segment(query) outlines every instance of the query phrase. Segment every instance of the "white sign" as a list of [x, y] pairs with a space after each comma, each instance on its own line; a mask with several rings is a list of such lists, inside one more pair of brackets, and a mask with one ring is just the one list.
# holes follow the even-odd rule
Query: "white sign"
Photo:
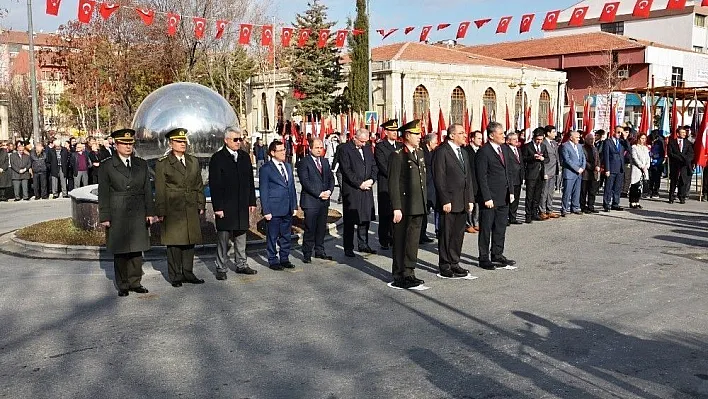
[[621, 126], [624, 122], [624, 118], [626, 99], [625, 93], [621, 93], [613, 92], [612, 95], [612, 104], [611, 104], [607, 95], [599, 94], [595, 96], [595, 109], [594, 130], [602, 129], [609, 133], [610, 123], [610, 118], [611, 106], [616, 107], [616, 124]]

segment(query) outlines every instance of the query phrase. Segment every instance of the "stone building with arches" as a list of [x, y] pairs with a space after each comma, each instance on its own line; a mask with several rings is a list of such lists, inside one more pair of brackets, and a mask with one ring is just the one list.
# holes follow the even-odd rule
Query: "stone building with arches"
[[[505, 123], [507, 105], [513, 129], [522, 121], [520, 115], [527, 106], [531, 108], [530, 126], [547, 125], [550, 112], [558, 125], [558, 115], [563, 115], [566, 87], [566, 73], [474, 54], [439, 45], [410, 42], [405, 42], [372, 48], [372, 86], [373, 110], [378, 111], [380, 118], [422, 119], [426, 122], [429, 114], [434, 130], [438, 125], [438, 118], [441, 109], [447, 126], [453, 123], [464, 124], [465, 110], [470, 117], [472, 130], [481, 127], [482, 111], [485, 106], [489, 120]], [[256, 132], [273, 132], [276, 127], [285, 120], [300, 121], [301, 117], [293, 115], [296, 110], [296, 101], [286, 70], [257, 76], [249, 80], [246, 111], [246, 125]], [[348, 90], [346, 86], [348, 71], [349, 59], [346, 55], [341, 58], [344, 65], [343, 80], [336, 95]], [[345, 131], [345, 127], [335, 125], [336, 130]], [[331, 110], [336, 115], [340, 110]], [[339, 117], [334, 123], [339, 124]]]

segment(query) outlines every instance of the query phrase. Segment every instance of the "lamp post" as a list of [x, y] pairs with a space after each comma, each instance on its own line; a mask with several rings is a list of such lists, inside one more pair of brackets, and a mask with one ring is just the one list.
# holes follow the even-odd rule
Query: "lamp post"
[[[521, 130], [523, 130], [525, 125], [525, 112], [526, 98], [524, 88], [526, 84], [524, 80], [525, 67], [521, 67], [521, 76], [518, 82], [513, 81], [508, 85], [512, 90], [518, 86], [521, 91], [521, 107], [520, 114], [521, 118], [520, 123], [521, 126], [517, 126]], [[516, 95], [514, 97], [516, 100]]]
[[368, 92], [367, 109], [372, 110], [373, 99], [372, 98], [372, 56], [370, 36], [369, 33], [370, 29], [369, 29], [371, 21], [370, 20], [370, 2], [371, 1], [367, 0], [366, 8], [367, 16], [367, 38], [368, 60]]
[[41, 138], [39, 128], [39, 119], [37, 99], [37, 85], [35, 65], [34, 46], [34, 38], [32, 12], [31, 0], [27, 0], [28, 26], [29, 48], [30, 79], [31, 83], [32, 107], [33, 135], [34, 142], [37, 143], [41, 141]]

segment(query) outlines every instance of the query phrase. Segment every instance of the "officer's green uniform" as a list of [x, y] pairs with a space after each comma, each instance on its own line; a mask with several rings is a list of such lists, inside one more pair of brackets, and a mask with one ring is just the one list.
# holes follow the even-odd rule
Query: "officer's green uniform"
[[[394, 282], [401, 281], [408, 277], [414, 276], [414, 270], [417, 262], [420, 233], [422, 221], [426, 214], [427, 193], [426, 188], [426, 168], [423, 151], [420, 147], [411, 152], [405, 143], [403, 147], [392, 154], [389, 165], [389, 191], [393, 210], [400, 210], [404, 216], [400, 222], [394, 224], [393, 233], [393, 262], [392, 271]], [[420, 120], [415, 120], [398, 129], [403, 136], [407, 132], [415, 134], [421, 134]]]
[[[100, 222], [110, 222], [110, 226], [106, 230], [106, 244], [108, 251], [114, 254], [114, 264], [116, 283], [120, 295], [125, 297], [130, 289], [141, 293], [147, 291], [141, 286], [142, 268], [142, 252], [150, 249], [150, 244], [147, 217], [154, 216], [154, 202], [149, 177], [147, 161], [132, 155], [126, 159], [122, 159], [116, 150], [112, 157], [103, 161], [99, 171], [99, 182], [98, 193]], [[130, 129], [121, 129], [111, 134], [117, 144], [133, 144], [135, 132]]]
[[[155, 195], [156, 215], [162, 219], [161, 232], [161, 238], [162, 244], [167, 246], [168, 270], [169, 279], [174, 286], [179, 286], [181, 282], [202, 283], [193, 273], [194, 250], [195, 244], [202, 244], [202, 237], [200, 223], [200, 212], [204, 210], [206, 204], [200, 166], [196, 157], [185, 153], [179, 160], [173, 151], [158, 160], [155, 169]], [[167, 133], [166, 137], [173, 142], [187, 142], [186, 129], [176, 129]]]

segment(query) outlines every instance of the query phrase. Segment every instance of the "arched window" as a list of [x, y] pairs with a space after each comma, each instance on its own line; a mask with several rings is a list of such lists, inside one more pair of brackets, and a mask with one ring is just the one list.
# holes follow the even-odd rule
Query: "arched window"
[[420, 119], [422, 124], [426, 129], [428, 121], [427, 121], [429, 110], [430, 104], [429, 95], [427, 89], [422, 85], [418, 85], [415, 90], [413, 97], [413, 119]]
[[545, 90], [543, 90], [539, 97], [538, 116], [538, 120], [539, 126], [545, 126], [549, 124], [549, 114], [551, 107], [551, 99], [549, 93]]
[[277, 94], [276, 92], [276, 123], [284, 123], [284, 118], [283, 99], [282, 94], [278, 92]]
[[463, 89], [458, 86], [453, 91], [451, 97], [451, 104], [449, 120], [449, 124], [457, 123], [464, 126], [464, 114], [466, 106], [466, 98]]
[[270, 128], [269, 119], [268, 114], [267, 99], [266, 93], [262, 93], [261, 102], [261, 130], [269, 130]]
[[483, 104], [487, 112], [487, 116], [489, 117], [490, 121], [496, 121], [496, 116], [497, 100], [495, 91], [491, 88], [487, 88], [484, 94], [483, 100]]
[[518, 126], [520, 121], [521, 121], [520, 117], [523, 112], [524, 118], [526, 114], [524, 113], [528, 106], [528, 98], [526, 94], [521, 87], [517, 92], [515, 97], [514, 116], [514, 120], [511, 125], [515, 125], [519, 129], [524, 129], [524, 125]]

